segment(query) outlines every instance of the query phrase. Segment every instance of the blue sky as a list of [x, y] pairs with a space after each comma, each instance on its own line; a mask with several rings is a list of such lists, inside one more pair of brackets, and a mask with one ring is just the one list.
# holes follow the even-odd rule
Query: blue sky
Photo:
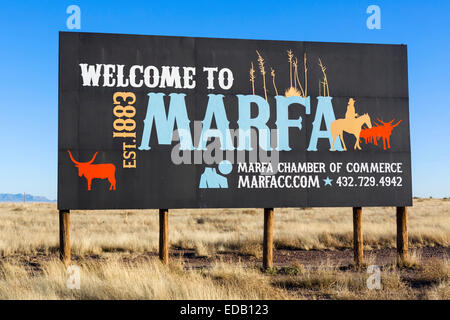
[[[286, 40], [408, 44], [411, 136], [413, 176], [413, 192], [415, 196], [450, 197], [450, 119], [449, 102], [445, 97], [449, 91], [450, 61], [450, 28], [448, 18], [450, 1], [348, 1], [229, 1], [128, 1], [13, 1], [3, 2], [0, 14], [0, 32], [1, 36], [0, 65], [1, 70], [0, 85], [2, 96], [0, 107], [1, 120], [0, 131], [0, 193], [12, 193], [25, 192], [55, 199], [57, 187], [57, 126], [58, 96], [58, 31], [68, 31], [66, 8], [73, 3], [81, 8], [81, 31], [116, 33]], [[366, 8], [373, 3], [381, 8], [381, 30], [369, 30], [366, 26]]]

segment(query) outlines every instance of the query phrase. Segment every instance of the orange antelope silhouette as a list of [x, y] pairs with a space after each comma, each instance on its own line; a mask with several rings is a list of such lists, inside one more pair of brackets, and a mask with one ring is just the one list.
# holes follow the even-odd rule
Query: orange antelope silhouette
[[116, 184], [115, 173], [116, 169], [115, 165], [111, 163], [97, 164], [91, 164], [95, 159], [98, 152], [96, 152], [91, 160], [87, 162], [77, 162], [73, 157], [69, 149], [68, 151], [69, 155], [72, 161], [78, 169], [79, 178], [84, 175], [87, 180], [88, 184], [88, 189], [90, 192], [91, 188], [92, 179], [96, 178], [101, 179], [108, 179], [110, 186], [109, 190], [116, 190]]

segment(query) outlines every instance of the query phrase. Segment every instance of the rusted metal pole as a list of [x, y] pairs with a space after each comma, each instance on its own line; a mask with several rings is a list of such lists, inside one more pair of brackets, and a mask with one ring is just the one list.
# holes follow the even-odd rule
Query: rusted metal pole
[[273, 232], [274, 216], [274, 212], [273, 208], [264, 208], [264, 226], [263, 249], [263, 269], [273, 268]]
[[396, 213], [397, 217], [397, 252], [399, 261], [404, 261], [408, 259], [408, 239], [407, 222], [408, 220], [407, 207], [397, 207]]
[[59, 214], [60, 248], [60, 258], [63, 263], [67, 265], [71, 263], [71, 257], [70, 234], [70, 210], [59, 210]]
[[363, 263], [363, 246], [362, 223], [362, 208], [360, 207], [353, 207], [353, 220], [354, 242], [354, 257], [355, 265], [360, 267]]
[[165, 264], [168, 264], [169, 260], [169, 251], [168, 238], [169, 234], [168, 229], [168, 209], [159, 209], [159, 222], [160, 226], [159, 245], [159, 257], [161, 261]]

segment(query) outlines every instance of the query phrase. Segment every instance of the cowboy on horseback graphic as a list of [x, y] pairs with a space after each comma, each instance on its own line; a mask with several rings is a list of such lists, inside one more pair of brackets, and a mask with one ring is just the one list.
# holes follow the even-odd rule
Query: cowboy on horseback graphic
[[370, 129], [372, 126], [371, 121], [369, 116], [366, 112], [364, 115], [360, 116], [356, 113], [354, 105], [355, 101], [353, 98], [350, 98], [348, 102], [345, 118], [336, 120], [331, 123], [330, 129], [332, 136], [332, 150], [335, 151], [334, 146], [336, 138], [339, 137], [342, 143], [345, 152], [347, 150], [343, 136], [343, 131], [354, 135], [356, 139], [354, 147], [355, 151], [357, 149], [361, 150], [359, 143], [359, 139], [362, 127], [365, 123]]

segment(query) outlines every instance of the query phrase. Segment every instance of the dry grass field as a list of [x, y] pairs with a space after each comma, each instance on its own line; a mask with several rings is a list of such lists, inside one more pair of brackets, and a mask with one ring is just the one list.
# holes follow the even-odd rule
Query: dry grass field
[[73, 263], [81, 267], [81, 290], [66, 289], [67, 269], [57, 260], [58, 238], [58, 214], [55, 204], [35, 203], [0, 203], [0, 299], [450, 299], [450, 199], [414, 199], [414, 205], [409, 211], [410, 260], [402, 266], [395, 265], [395, 208], [363, 208], [363, 227], [366, 265], [376, 264], [381, 267], [382, 289], [368, 290], [366, 283], [369, 276], [364, 269], [356, 270], [352, 265], [352, 208], [275, 209], [275, 267], [263, 273], [260, 268], [263, 216], [262, 209], [173, 210], [169, 212], [169, 238], [171, 246], [171, 263], [166, 267], [157, 260], [158, 235], [158, 215], [156, 210], [116, 211], [71, 211], [71, 236]]

